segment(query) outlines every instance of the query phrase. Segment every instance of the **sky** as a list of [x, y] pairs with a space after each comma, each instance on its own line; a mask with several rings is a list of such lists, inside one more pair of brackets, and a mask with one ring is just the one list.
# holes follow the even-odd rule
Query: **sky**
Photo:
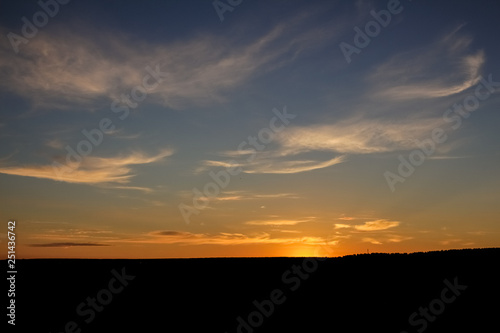
[[16, 258], [154, 258], [301, 256], [334, 256], [371, 252], [409, 252], [461, 248], [499, 247], [500, 229], [500, 138], [499, 125], [500, 88], [499, 1], [432, 1], [428, 0], [352, 1], [78, 1], [5, 1], [0, 4], [0, 212], [2, 244], [7, 243], [7, 222], [16, 220]]

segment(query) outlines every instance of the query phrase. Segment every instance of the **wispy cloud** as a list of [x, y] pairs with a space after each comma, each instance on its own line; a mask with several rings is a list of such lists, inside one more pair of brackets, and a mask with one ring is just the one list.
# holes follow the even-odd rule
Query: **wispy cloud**
[[282, 220], [254, 220], [245, 222], [246, 225], [271, 225], [275, 226], [290, 225], [296, 225], [300, 223], [310, 222], [311, 220], [312, 219], [298, 220], [286, 220], [280, 219]]
[[110, 246], [109, 244], [93, 243], [83, 243], [65, 242], [61, 242], [59, 243], [51, 243], [31, 244], [28, 246], [33, 247], [61, 247], [65, 248], [70, 247], [82, 247], [103, 246]]
[[389, 237], [383, 237], [385, 236], [379, 237], [363, 237], [361, 241], [370, 243], [374, 244], [379, 245], [386, 243], [398, 243], [409, 240], [413, 239], [414, 238], [409, 236], [393, 235], [389, 235]]
[[402, 242], [404, 241], [413, 239], [414, 238], [410, 236], [392, 235], [386, 240], [389, 242], [393, 242], [397, 243]]
[[278, 139], [282, 147], [281, 154], [288, 155], [312, 151], [329, 151], [344, 154], [361, 154], [380, 153], [413, 148], [417, 147], [415, 140], [424, 138], [437, 124], [436, 119], [409, 119], [397, 121], [388, 121], [384, 119], [369, 119], [358, 116], [331, 124], [322, 124], [299, 127], [292, 127], [286, 130]]
[[205, 244], [224, 245], [261, 244], [293, 244], [316, 245], [320, 245], [325, 244], [325, 239], [321, 237], [309, 236], [290, 238], [272, 237], [267, 233], [262, 233], [251, 235], [247, 235], [240, 233], [226, 233], [222, 232], [214, 234], [194, 233], [179, 231], [165, 230], [167, 231], [156, 231], [149, 234], [149, 238], [141, 240], [129, 240], [132, 242], [156, 243], [169, 244], [203, 245]]
[[429, 156], [428, 159], [437, 160], [443, 160], [456, 159], [460, 159], [473, 158], [473, 156]]
[[133, 176], [131, 166], [134, 165], [154, 163], [172, 155], [174, 151], [171, 149], [166, 149], [156, 155], [148, 156], [140, 152], [134, 152], [128, 155], [113, 157], [98, 157], [88, 156], [84, 158], [81, 163], [76, 163], [66, 166], [57, 167], [53, 165], [38, 165], [22, 166], [0, 167], [0, 173], [12, 175], [40, 178], [66, 182], [71, 183], [90, 184], [94, 185], [99, 184], [113, 183], [124, 184], [129, 183]]
[[[154, 192], [154, 189], [148, 187], [132, 186], [124, 186], [105, 184], [101, 184], [99, 185], [101, 188], [120, 189], [127, 190], [140, 191], [145, 193], [149, 193]], [[158, 206], [158, 204], [154, 204], [157, 206]]]
[[250, 165], [245, 165], [244, 171], [245, 173], [282, 174], [289, 174], [305, 172], [324, 168], [344, 162], [345, 158], [344, 156], [339, 156], [326, 161], [310, 160], [302, 160], [282, 161], [276, 160], [272, 161], [268, 159], [261, 159], [257, 158], [255, 162], [250, 163]]
[[337, 229], [343, 229], [352, 228], [352, 225], [344, 224], [334, 224], [334, 228]]
[[297, 194], [293, 193], [275, 193], [273, 194], [255, 194], [254, 197], [258, 199], [262, 199], [263, 198], [267, 199], [272, 198], [282, 198], [297, 199], [301, 197]]
[[[282, 199], [298, 199], [302, 197], [295, 193], [264, 193], [256, 193], [249, 191], [243, 191], [239, 190], [237, 191], [224, 191], [224, 193], [218, 196], [208, 197], [208, 200], [221, 204], [223, 203], [237, 201], [258, 200], [263, 201], [261, 200]], [[178, 195], [184, 198], [189, 198], [193, 195], [192, 191], [179, 191]]]
[[213, 200], [218, 201], [237, 201], [246, 200], [269, 199], [281, 199], [279, 198], [288, 199], [297, 199], [301, 197], [294, 193], [279, 193], [263, 194], [253, 193], [246, 191], [227, 191], [223, 195], [213, 198]]
[[342, 217], [337, 218], [340, 220], [343, 220], [348, 221], [358, 219], [355, 217], [342, 216]]
[[[218, 156], [236, 158], [231, 161], [209, 160], [203, 161], [197, 172], [205, 171], [212, 167], [241, 167], [244, 173], [281, 174], [292, 174], [320, 169], [347, 162], [349, 154], [368, 154], [383, 153], [417, 148], [419, 140], [427, 138], [433, 129], [442, 123], [442, 119], [430, 118], [409, 118], [400, 120], [374, 119], [358, 115], [332, 124], [316, 124], [304, 126], [291, 126], [274, 137], [273, 147], [266, 147], [267, 151], [253, 152], [251, 157], [246, 157], [249, 151], [221, 151]], [[335, 156], [330, 159], [322, 160], [306, 158], [304, 154], [313, 152], [328, 152]]]
[[14, 54], [6, 38], [0, 43], [0, 68], [4, 78], [0, 83], [3, 87], [35, 102], [37, 106], [55, 107], [68, 109], [74, 106], [87, 106], [102, 98], [115, 99], [135, 86], [142, 84], [144, 76], [148, 73], [144, 68], [149, 64], [153, 69], [157, 64], [163, 74], [163, 81], [150, 94], [150, 100], [173, 108], [183, 108], [189, 105], [205, 105], [224, 100], [227, 92], [242, 84], [258, 74], [284, 66], [306, 49], [318, 44], [324, 44], [327, 30], [322, 32], [323, 38], [318, 38], [318, 32], [304, 26], [310, 15], [299, 15], [292, 18], [287, 18], [265, 33], [243, 43], [240, 36], [231, 33], [224, 36], [206, 33], [182, 41], [155, 43], [106, 31], [101, 31], [84, 35], [74, 31], [89, 31], [89, 29], [71, 29], [71, 31], [48, 29], [39, 32], [36, 38], [23, 48], [23, 53], [19, 56]]
[[55, 149], [63, 149], [64, 145], [64, 144], [61, 140], [57, 138], [52, 138], [54, 139], [47, 140], [45, 143], [46, 146]]
[[449, 245], [453, 243], [458, 243], [463, 241], [462, 239], [458, 238], [451, 238], [453, 239], [448, 239], [440, 241], [439, 243], [443, 245]]
[[375, 88], [375, 95], [383, 99], [402, 100], [445, 97], [459, 93], [473, 86], [478, 82], [481, 68], [485, 62], [485, 56], [482, 50], [472, 52], [469, 48], [474, 40], [460, 32], [464, 25], [460, 25], [450, 33], [443, 36], [434, 43], [425, 48], [418, 49], [396, 55], [392, 59], [378, 67], [370, 77], [370, 81], [374, 83]]
[[366, 237], [362, 239], [363, 242], [367, 242], [372, 244], [379, 245], [383, 244], [383, 243], [376, 239], [374, 238]]
[[193, 233], [180, 231], [166, 230], [168, 231], [159, 231], [154, 233], [155, 235], [164, 236], [168, 236], [185, 237], [190, 237], [195, 235]]
[[59, 248], [78, 247], [107, 246], [113, 245], [115, 241], [123, 236], [106, 227], [98, 228], [90, 228], [82, 226], [78, 226], [73, 223], [44, 221], [25, 221], [25, 223], [30, 224], [30, 228], [31, 232], [25, 236], [25, 240], [29, 247]]
[[[255, 153], [255, 155], [251, 161], [248, 159], [242, 162], [236, 162], [208, 160], [202, 161], [202, 165], [195, 171], [197, 173], [206, 171], [209, 167], [234, 167], [232, 168], [240, 167], [242, 168], [242, 172], [252, 174], [289, 174], [305, 172], [328, 167], [345, 161], [345, 156], [338, 156], [326, 161], [306, 159], [299, 159], [291, 160], [284, 158], [284, 154], [278, 149], [272, 151]], [[219, 154], [221, 156], [240, 156], [245, 154], [241, 152], [230, 152], [226, 151]]]
[[[400, 221], [391, 221], [384, 219], [377, 219], [379, 220], [368, 221], [361, 224], [346, 224], [338, 223], [334, 224], [334, 229], [353, 229], [364, 232], [367, 231], [378, 231], [396, 227], [400, 225]], [[351, 218], [351, 220], [355, 218]]]
[[400, 222], [398, 221], [390, 221], [383, 219], [379, 219], [381, 220], [369, 221], [364, 223], [364, 224], [360, 225], [356, 225], [353, 227], [357, 230], [362, 231], [376, 231], [383, 230], [399, 226]]
[[273, 229], [270, 231], [275, 231], [285, 233], [291, 233], [298, 234], [302, 232], [298, 230], [294, 230], [278, 229]]

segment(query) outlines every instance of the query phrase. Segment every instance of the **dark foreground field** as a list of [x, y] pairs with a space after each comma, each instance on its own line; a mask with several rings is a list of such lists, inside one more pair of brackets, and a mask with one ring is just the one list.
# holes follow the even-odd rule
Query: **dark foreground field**
[[176, 259], [154, 260], [22, 260], [17, 262], [16, 299], [16, 325], [13, 331], [30, 332], [290, 332], [500, 332], [499, 312], [500, 308], [499, 268], [500, 249], [481, 249], [408, 254], [371, 254], [321, 260], [312, 258]]

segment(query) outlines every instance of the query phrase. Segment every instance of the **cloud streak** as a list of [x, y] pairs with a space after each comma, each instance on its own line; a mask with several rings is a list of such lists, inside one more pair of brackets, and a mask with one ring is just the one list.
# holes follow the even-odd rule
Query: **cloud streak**
[[[459, 33], [464, 25], [460, 25], [450, 33], [443, 36], [429, 47], [399, 54], [377, 68], [374, 73], [369, 79], [376, 87], [374, 95], [381, 99], [400, 100], [407, 100], [427, 98], [436, 98], [449, 96], [460, 93], [476, 84], [479, 80], [480, 72], [485, 62], [485, 55], [483, 51], [470, 52], [469, 47], [474, 39]], [[436, 77], [436, 71], [442, 74]]]
[[140, 85], [147, 74], [146, 67], [159, 65], [160, 71], [165, 74], [161, 83], [149, 94], [152, 101], [176, 109], [192, 106], [208, 105], [223, 101], [227, 92], [243, 84], [256, 75], [284, 66], [305, 49], [324, 43], [324, 39], [318, 38], [317, 33], [304, 28], [300, 33], [300, 28], [307, 20], [309, 15], [299, 15], [277, 25], [267, 32], [244, 43], [234, 43], [240, 36], [225, 37], [207, 33], [180, 41], [165, 43], [152, 43], [104, 30], [87, 35], [77, 34], [73, 31], [88, 31], [88, 29], [57, 30], [43, 29], [23, 50], [22, 54], [15, 55], [5, 37], [0, 43], [0, 70], [5, 78], [0, 83], [5, 88], [33, 101], [37, 106], [70, 109], [75, 105], [86, 107], [103, 98], [114, 100], [135, 86]]
[[381, 245], [385, 243], [398, 243], [409, 240], [413, 239], [413, 237], [397, 235], [391, 235], [388, 237], [376, 237], [378, 238], [370, 237], [363, 237], [361, 241], [366, 242], [377, 245]]
[[384, 219], [377, 219], [379, 220], [368, 221], [361, 224], [352, 225], [350, 224], [341, 224], [337, 223], [333, 225], [335, 229], [354, 229], [358, 231], [366, 232], [373, 231], [380, 231], [400, 226], [400, 221], [391, 221]]
[[354, 117], [328, 125], [313, 125], [289, 128], [278, 140], [282, 147], [281, 154], [288, 155], [312, 151], [327, 151], [345, 154], [368, 154], [388, 152], [406, 149], [411, 149], [417, 147], [415, 140], [423, 138], [437, 125], [436, 119], [409, 119], [389, 122], [385, 120]]
[[83, 247], [104, 246], [110, 246], [109, 244], [93, 243], [87, 243], [67, 242], [58, 242], [54, 243], [36, 244], [31, 244], [28, 246], [33, 247], [48, 247], [46, 248], [55, 247], [61, 247], [65, 248], [72, 247]]
[[281, 161], [270, 158], [257, 158], [255, 162], [244, 165], [243, 172], [247, 173], [264, 174], [292, 174], [305, 172], [324, 168], [344, 162], [346, 158], [343, 156], [339, 156], [326, 161], [310, 160], [303, 160]]
[[212, 198], [210, 200], [221, 201], [238, 201], [245, 200], [268, 199], [278, 199], [282, 198], [289, 199], [297, 199], [301, 197], [296, 194], [292, 193], [285, 193], [263, 194], [256, 194], [248, 193], [244, 191], [229, 191], [224, 193], [226, 195]]
[[[253, 174], [295, 174], [330, 167], [347, 161], [349, 154], [372, 154], [414, 149], [418, 147], [418, 142], [428, 137], [432, 130], [442, 123], [442, 119], [430, 118], [411, 118], [390, 122], [385, 119], [371, 119], [357, 116], [330, 124], [316, 124], [304, 126], [291, 126], [284, 131], [277, 134], [273, 142], [274, 146], [267, 151], [254, 152], [247, 158], [243, 157], [245, 152], [235, 151], [226, 151], [219, 153], [220, 156], [237, 158], [231, 162], [227, 161], [206, 160], [202, 162], [202, 166], [196, 172], [204, 171], [209, 167], [242, 168], [243, 172]], [[304, 158], [302, 154], [312, 153], [313, 152], [329, 152], [338, 156], [323, 161], [316, 159]]]
[[175, 152], [169, 148], [156, 155], [148, 156], [140, 152], [134, 152], [128, 155], [113, 157], [84, 157], [81, 163], [74, 163], [67, 166], [56, 167], [53, 165], [37, 165], [4, 167], [0, 167], [0, 173], [11, 175], [23, 176], [61, 181], [71, 183], [95, 185], [113, 183], [124, 184], [129, 183], [133, 176], [131, 166], [135, 165], [155, 163], [171, 155]]
[[247, 225], [268, 225], [277, 226], [292, 225], [296, 225], [300, 223], [303, 223], [311, 221], [311, 219], [307, 219], [305, 220], [258, 220], [248, 221], [244, 223]]
[[400, 222], [398, 221], [390, 221], [382, 219], [381, 220], [369, 221], [361, 225], [356, 225], [353, 227], [357, 230], [362, 231], [377, 231], [384, 230], [395, 227], [399, 226]]
[[142, 240], [130, 240], [133, 242], [155, 243], [168, 244], [201, 245], [211, 244], [214, 245], [233, 245], [256, 244], [292, 244], [315, 245], [320, 245], [325, 244], [325, 239], [321, 237], [307, 236], [291, 238], [273, 238], [267, 233], [263, 233], [252, 235], [247, 235], [239, 233], [225, 233], [223, 232], [214, 234], [192, 233], [168, 230], [166, 231], [156, 231], [149, 234], [149, 236], [153, 238]]

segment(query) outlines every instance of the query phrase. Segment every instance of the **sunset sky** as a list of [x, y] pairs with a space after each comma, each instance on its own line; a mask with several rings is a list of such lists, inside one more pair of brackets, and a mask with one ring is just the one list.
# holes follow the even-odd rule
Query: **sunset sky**
[[412, 252], [444, 249], [500, 246], [500, 55], [499, 1], [246, 1], [233, 6], [226, 1], [69, 1], [66, 5], [47, 0], [46, 12], [36, 1], [5, 1], [0, 4], [0, 212], [2, 245], [6, 243], [7, 221], [16, 220], [16, 258], [148, 258], [238, 256], [333, 256], [367, 252]]

